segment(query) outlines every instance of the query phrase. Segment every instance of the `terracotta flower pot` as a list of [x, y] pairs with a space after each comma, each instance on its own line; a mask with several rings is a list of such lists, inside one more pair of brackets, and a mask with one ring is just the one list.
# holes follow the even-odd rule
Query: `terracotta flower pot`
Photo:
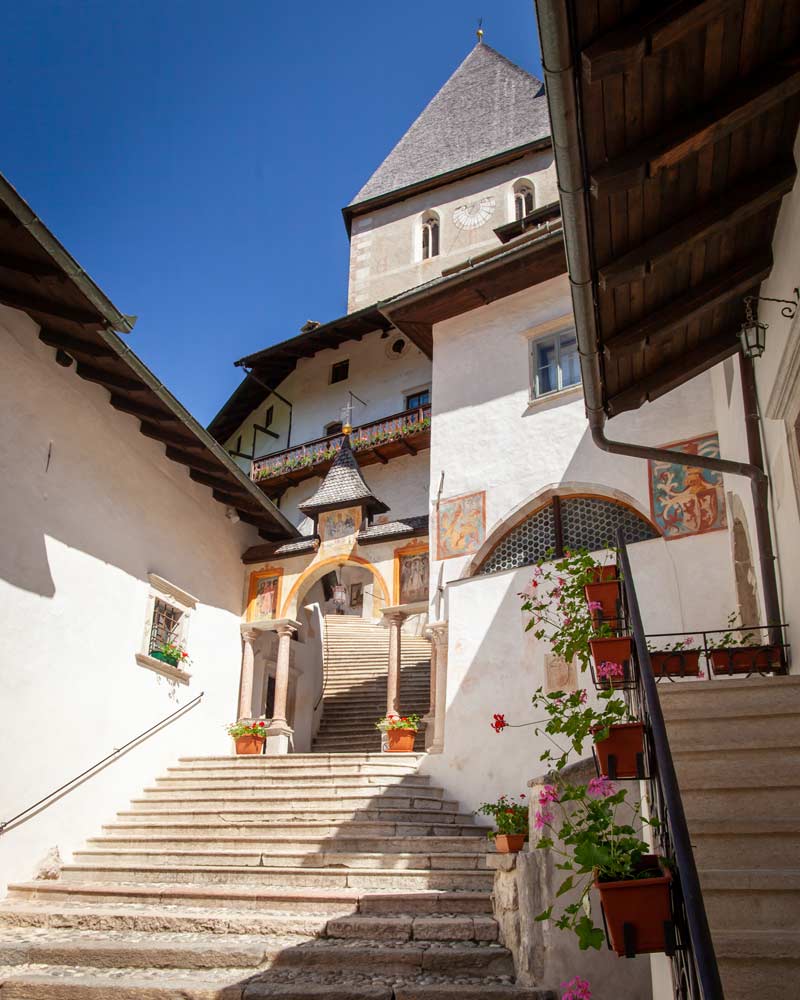
[[[671, 932], [668, 926], [672, 919], [670, 900], [671, 875], [662, 867], [662, 874], [657, 877], [609, 882], [602, 882], [595, 879], [594, 886], [598, 890], [605, 917], [612, 949], [620, 956], [657, 952], [671, 951]], [[647, 856], [643, 860], [650, 866], [658, 866], [658, 859], [653, 856]], [[628, 925], [627, 942], [625, 925]]]
[[497, 853], [516, 853], [522, 850], [526, 839], [526, 834], [496, 834], [494, 840]]
[[[593, 672], [593, 677], [597, 686], [601, 688], [629, 686], [633, 678], [631, 657], [632, 653], [632, 644], [630, 636], [599, 638], [590, 640], [590, 645], [594, 667]], [[603, 662], [610, 662], [620, 664], [624, 670], [623, 678], [600, 678], [595, 671]]]
[[591, 602], [597, 602], [601, 603], [601, 608], [591, 612], [593, 620], [597, 626], [604, 620], [614, 625], [620, 620], [620, 585], [618, 580], [589, 583], [584, 586], [584, 591], [587, 604]]
[[718, 648], [710, 650], [712, 666], [715, 674], [746, 674], [760, 672], [783, 671], [784, 663], [781, 646], [776, 644], [763, 646]]
[[650, 657], [655, 677], [674, 676], [698, 676], [700, 672], [699, 660], [700, 650], [682, 650], [680, 651], [657, 651], [651, 652]]
[[618, 580], [619, 576], [618, 567], [614, 565], [593, 567], [587, 571], [587, 579], [592, 583], [608, 582]]
[[266, 738], [253, 735], [246, 735], [235, 738], [236, 755], [255, 754], [261, 754], [264, 743]]
[[[595, 743], [595, 751], [600, 774], [612, 778], [634, 778], [643, 776], [644, 727], [641, 722], [615, 724], [609, 727], [608, 737]], [[592, 728], [593, 735], [601, 730]]]
[[413, 752], [416, 732], [408, 729], [391, 729], [387, 731], [388, 752]]

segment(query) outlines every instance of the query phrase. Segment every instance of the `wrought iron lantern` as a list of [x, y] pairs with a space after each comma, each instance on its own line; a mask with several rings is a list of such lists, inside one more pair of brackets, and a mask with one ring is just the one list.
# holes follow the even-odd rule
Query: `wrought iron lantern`
[[753, 359], [763, 355], [765, 348], [766, 332], [768, 328], [768, 324], [759, 321], [753, 304], [758, 300], [753, 296], [749, 296], [744, 299], [746, 317], [740, 328], [740, 336], [743, 352], [746, 357]]
[[762, 356], [765, 350], [767, 324], [759, 320], [755, 303], [762, 301], [782, 303], [781, 315], [788, 319], [794, 319], [800, 298], [800, 289], [794, 288], [794, 300], [788, 300], [756, 296], [747, 296], [743, 299], [745, 307], [745, 320], [740, 329], [740, 338], [744, 355], [749, 358], [754, 359]]

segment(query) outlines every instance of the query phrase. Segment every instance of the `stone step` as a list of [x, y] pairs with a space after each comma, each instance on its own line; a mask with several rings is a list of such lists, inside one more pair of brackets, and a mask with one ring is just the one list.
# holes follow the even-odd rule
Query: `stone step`
[[676, 751], [720, 751], [726, 753], [742, 748], [778, 748], [797, 749], [799, 739], [800, 715], [785, 715], [765, 723], [765, 718], [753, 717], [724, 718], [695, 720], [687, 718], [675, 719], [668, 722], [668, 735], [671, 748]]
[[346, 764], [334, 766], [322, 762], [318, 764], [310, 763], [294, 767], [274, 766], [271, 762], [277, 758], [257, 755], [234, 758], [238, 762], [235, 766], [187, 767], [168, 768], [166, 777], [206, 778], [204, 777], [236, 779], [239, 774], [245, 777], [266, 777], [286, 781], [310, 779], [314, 780], [364, 777], [375, 778], [385, 777], [398, 780], [418, 776], [414, 766], [394, 762], [394, 753], [391, 757], [384, 755], [387, 763], [383, 766], [376, 764], [363, 766]]
[[316, 848], [304, 850], [297, 845], [293, 851], [290, 845], [282, 850], [248, 850], [241, 848], [222, 849], [168, 846], [162, 849], [113, 847], [91, 848], [74, 852], [74, 860], [79, 865], [150, 866], [229, 866], [240, 867], [340, 869], [390, 870], [477, 870], [486, 868], [486, 851], [460, 852], [403, 852], [399, 851], [349, 852], [337, 849], [323, 850]]
[[472, 816], [445, 811], [402, 809], [382, 807], [348, 810], [340, 804], [339, 808], [311, 808], [307, 809], [277, 808], [217, 808], [206, 810], [195, 808], [140, 808], [135, 811], [124, 811], [117, 814], [122, 822], [138, 822], [163, 821], [166, 816], [174, 823], [181, 823], [194, 818], [201, 825], [214, 825], [223, 820], [229, 824], [227, 828], [233, 830], [237, 823], [269, 822], [276, 824], [316, 822], [340, 825], [349, 822], [372, 822], [398, 824], [429, 824], [441, 826], [452, 823], [461, 826], [473, 826], [475, 821]]
[[138, 969], [261, 969], [301, 968], [306, 973], [312, 970], [378, 975], [442, 975], [500, 976], [514, 973], [510, 953], [498, 944], [441, 944], [435, 941], [360, 945], [357, 939], [348, 945], [334, 940], [266, 937], [257, 935], [217, 935], [209, 933], [150, 932], [142, 937], [123, 931], [66, 930], [50, 928], [46, 935], [35, 929], [0, 932], [0, 965], [44, 964], [97, 969], [133, 968]]
[[731, 782], [738, 780], [744, 787], [762, 784], [765, 773], [782, 782], [793, 779], [800, 771], [800, 747], [790, 748], [762, 748], [740, 747], [721, 754], [717, 751], [693, 750], [672, 751], [680, 785], [696, 785], [706, 780]]
[[[379, 752], [364, 754], [356, 752], [340, 752], [327, 755], [328, 762], [334, 765], [352, 766], [354, 764], [389, 766], [417, 765], [425, 755], [413, 752], [393, 754], [389, 757]], [[279, 767], [307, 766], [308, 764], [319, 765], [325, 762], [326, 758], [312, 753], [286, 755], [282, 757], [266, 757], [262, 759], [272, 766]], [[251, 764], [251, 758], [227, 755], [225, 756], [180, 757], [178, 762], [204, 765], [209, 763], [232, 766], [247, 765]]]
[[761, 869], [776, 869], [786, 864], [788, 859], [800, 857], [800, 804], [796, 804], [794, 817], [740, 814], [728, 815], [721, 819], [693, 818], [690, 825], [690, 834], [698, 866], [719, 869], [727, 867]]
[[94, 851], [130, 849], [159, 851], [186, 850], [260, 851], [268, 854], [288, 852], [292, 854], [317, 852], [336, 855], [346, 855], [358, 853], [382, 854], [390, 847], [393, 854], [406, 854], [423, 855], [427, 853], [450, 855], [485, 854], [487, 849], [483, 839], [460, 836], [440, 837], [435, 836], [395, 837], [389, 841], [384, 837], [348, 837], [338, 833], [332, 836], [299, 836], [292, 827], [283, 833], [266, 836], [235, 837], [218, 835], [196, 836], [135, 836], [131, 834], [93, 838], [87, 841], [87, 848]]
[[313, 795], [299, 793], [293, 794], [287, 790], [252, 791], [235, 789], [227, 790], [198, 792], [186, 791], [146, 791], [144, 798], [132, 800], [132, 806], [153, 809], [187, 808], [189, 804], [201, 811], [214, 807], [220, 809], [247, 806], [252, 810], [257, 808], [308, 809], [318, 805], [320, 810], [379, 809], [387, 808], [404, 809], [419, 809], [426, 811], [456, 812], [458, 803], [437, 798], [432, 794], [420, 791], [403, 793], [364, 791], [358, 789], [342, 790], [342, 794], [331, 794], [334, 789], [324, 789]]
[[431, 914], [360, 915], [351, 913], [345, 908], [342, 916], [264, 912], [264, 910], [163, 905], [151, 906], [144, 904], [114, 905], [71, 903], [68, 899], [42, 902], [8, 901], [0, 905], [0, 928], [51, 928], [98, 931], [210, 933], [217, 935], [268, 935], [286, 938], [295, 935], [301, 938], [321, 936], [350, 940], [387, 941], [474, 941], [491, 942], [498, 940], [498, 924], [491, 915], [465, 914], [452, 916]]
[[251, 970], [241, 970], [241, 978], [236, 980], [235, 969], [221, 975], [209, 972], [151, 973], [134, 970], [111, 971], [84, 969], [77, 975], [65, 967], [53, 966], [42, 972], [19, 973], [8, 978], [3, 985], [4, 1000], [108, 1000], [112, 997], [116, 1000], [558, 1000], [554, 991], [518, 987], [503, 980], [508, 978], [460, 977], [456, 985], [441, 976], [404, 977], [383, 981], [367, 975], [345, 974], [319, 977], [322, 973], [306, 975], [288, 971], [263, 973], [253, 980]]
[[373, 889], [411, 891], [430, 889], [453, 890], [491, 891], [493, 880], [492, 872], [466, 869], [330, 869], [315, 867], [291, 867], [271, 868], [255, 866], [217, 865], [148, 865], [140, 862], [134, 865], [88, 863], [64, 865], [60, 877], [64, 883], [107, 882], [111, 881], [133, 884], [186, 884], [201, 885], [293, 887], [346, 888], [365, 890]]
[[700, 867], [699, 871], [707, 913], [712, 932], [741, 929], [768, 928], [782, 929], [800, 926], [800, 869], [714, 869]]
[[726, 1000], [751, 1000], [755, 998], [780, 997], [797, 995], [797, 985], [800, 981], [800, 933], [796, 929], [774, 930], [750, 930], [719, 931], [714, 936], [714, 944], [723, 984]]
[[225, 822], [216, 814], [209, 816], [190, 816], [185, 822], [176, 822], [172, 816], [157, 816], [135, 821], [139, 814], [133, 814], [128, 822], [105, 825], [102, 830], [109, 836], [150, 836], [160, 838], [209, 838], [215, 840], [228, 837], [254, 837], [260, 840], [278, 839], [282, 844], [287, 841], [287, 829], [292, 840], [324, 841], [333, 838], [364, 838], [379, 837], [385, 843], [387, 838], [404, 838], [433, 837], [479, 839], [483, 843], [488, 827], [476, 825], [475, 820], [443, 822], [441, 815], [437, 814], [438, 822], [430, 823], [415, 822], [405, 823], [349, 820], [338, 822], [292, 822], [290, 828], [279, 822]]
[[800, 676], [755, 678], [727, 678], [683, 684], [659, 684], [659, 693], [665, 719], [670, 723], [676, 720], [699, 720], [764, 716], [773, 717], [800, 713]]
[[[431, 777], [417, 774], [346, 775], [324, 774], [308, 776], [299, 776], [292, 773], [272, 773], [251, 769], [228, 775], [198, 776], [194, 774], [172, 774], [166, 777], [156, 779], [158, 789], [200, 789], [245, 787], [302, 789], [337, 788], [397, 788], [428, 789], [431, 783]], [[429, 788], [438, 798], [443, 794], [441, 789]]]
[[389, 892], [375, 889], [329, 888], [309, 886], [292, 888], [272, 885], [255, 888], [246, 886], [183, 884], [127, 884], [115, 881], [104, 882], [40, 881], [9, 885], [9, 897], [3, 905], [13, 905], [20, 901], [39, 902], [67, 901], [74, 903], [144, 905], [181, 908], [185, 906], [193, 907], [256, 910], [260, 912], [323, 915], [365, 914], [369, 915], [406, 914], [419, 915], [452, 914], [492, 914], [491, 894], [487, 891], [408, 890], [400, 889]]
[[390, 802], [414, 800], [443, 802], [443, 789], [424, 783], [409, 783], [365, 781], [342, 785], [329, 781], [308, 785], [300, 785], [294, 782], [280, 783], [263, 780], [244, 779], [225, 780], [220, 784], [203, 780], [187, 785], [181, 782], [143, 789], [143, 794], [147, 801], [193, 801], [207, 799], [228, 799], [232, 801], [256, 798], [267, 801], [300, 800], [305, 802], [346, 799], [379, 799]]
[[777, 784], [758, 787], [738, 787], [734, 785], [702, 788], [681, 788], [681, 795], [690, 830], [695, 819], [708, 819], [724, 820], [736, 815], [756, 814], [770, 816], [790, 816], [797, 814], [800, 801], [800, 784], [790, 786]]

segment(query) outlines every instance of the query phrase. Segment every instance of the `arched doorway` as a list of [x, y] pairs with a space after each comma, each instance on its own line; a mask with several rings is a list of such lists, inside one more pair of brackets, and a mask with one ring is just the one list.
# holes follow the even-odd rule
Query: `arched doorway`
[[347, 556], [333, 556], [315, 562], [297, 579], [284, 603], [281, 617], [296, 619], [299, 611], [305, 604], [318, 603], [325, 610], [334, 611], [331, 590], [335, 582], [346, 587], [345, 613], [371, 618], [379, 618], [382, 608], [390, 604], [390, 593], [385, 581], [374, 565], [361, 557], [352, 554]]

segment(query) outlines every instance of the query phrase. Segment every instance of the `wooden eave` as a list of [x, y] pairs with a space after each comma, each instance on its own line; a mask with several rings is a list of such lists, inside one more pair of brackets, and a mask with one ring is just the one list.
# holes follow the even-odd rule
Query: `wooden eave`
[[79, 377], [108, 389], [110, 406], [139, 419], [141, 433], [166, 445], [166, 457], [187, 467], [196, 480], [213, 479], [214, 499], [237, 510], [241, 518], [255, 525], [264, 538], [275, 540], [296, 537], [298, 532], [252, 483], [114, 332], [132, 330], [134, 320], [119, 313], [5, 180], [0, 177], [0, 303], [27, 313], [39, 327], [39, 339], [54, 351], [54, 360], [64, 367], [73, 367]]
[[578, 100], [580, 151], [569, 165], [582, 173], [586, 190], [586, 233], [590, 250], [604, 410], [610, 416], [636, 408], [682, 384], [738, 350], [738, 332], [744, 317], [743, 296], [756, 292], [772, 266], [771, 246], [782, 198], [792, 189], [796, 176], [793, 147], [800, 117], [800, 0], [771, 0], [766, 4], [727, 0], [674, 0], [657, 4], [644, 0], [621, 3], [569, 0], [573, 75]]
[[559, 201], [555, 201], [535, 209], [521, 219], [516, 219], [497, 228], [493, 231], [502, 244], [507, 244], [529, 230], [537, 228], [549, 220], [559, 218], [561, 210]]
[[567, 272], [562, 230], [558, 229], [536, 239], [532, 233], [522, 244], [500, 247], [472, 261], [468, 261], [444, 276], [381, 305], [383, 314], [430, 358], [433, 352], [433, 326], [437, 323], [480, 307]]
[[248, 374], [209, 424], [208, 431], [219, 443], [225, 443], [241, 424], [270, 394], [266, 386], [276, 390], [296, 366], [300, 358], [310, 358], [321, 351], [329, 349], [335, 350], [348, 341], [360, 341], [369, 333], [389, 330], [392, 326], [374, 305], [319, 326], [288, 340], [242, 358], [235, 363], [239, 366], [252, 369], [253, 374]]

